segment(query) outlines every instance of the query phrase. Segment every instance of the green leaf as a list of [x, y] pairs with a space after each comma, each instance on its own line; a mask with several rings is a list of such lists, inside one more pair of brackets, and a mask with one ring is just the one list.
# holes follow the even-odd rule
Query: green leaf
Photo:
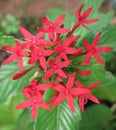
[[[15, 127], [15, 124], [18, 117], [21, 112], [21, 111], [16, 110], [16, 105], [20, 103], [24, 99], [22, 95], [17, 95], [19, 96], [13, 96], [9, 97], [9, 100], [6, 100], [8, 101], [2, 104], [0, 104], [0, 127], [1, 129], [0, 130], [3, 129], [9, 130], [13, 127]], [[13, 128], [12, 130], [14, 130]]]
[[33, 123], [31, 116], [31, 111], [30, 113], [29, 109], [24, 109], [24, 110], [20, 115], [17, 121], [16, 126], [16, 130], [33, 130], [34, 121]]
[[30, 77], [31, 78], [33, 74], [33, 73], [35, 70], [30, 71], [30, 72], [21, 78], [17, 80], [12, 80], [12, 76], [16, 73], [17, 73], [18, 69], [17, 66], [17, 62], [13, 62], [7, 65], [2, 66], [1, 70], [0, 71], [1, 76], [0, 77], [0, 102], [4, 101], [9, 98], [7, 97], [11, 95], [16, 95], [14, 94], [19, 93], [20, 89], [27, 85], [28, 85]]
[[87, 108], [83, 114], [82, 112], [82, 119], [79, 123], [79, 126], [80, 130], [102, 130], [102, 129], [104, 126], [105, 122], [111, 118], [112, 114], [109, 108], [104, 105], [92, 105], [94, 106], [90, 106], [88, 109]]
[[68, 107], [66, 102], [64, 100], [59, 106], [55, 108], [50, 111], [42, 110], [44, 109], [39, 109], [38, 116], [35, 123], [35, 129], [33, 130], [77, 130], [78, 126], [78, 122], [81, 118], [79, 108], [77, 104], [78, 103], [74, 103], [76, 104], [75, 111], [73, 114], [69, 109], [69, 107]]
[[15, 38], [12, 36], [7, 36], [3, 35], [0, 31], [0, 46], [9, 46], [14, 45]]

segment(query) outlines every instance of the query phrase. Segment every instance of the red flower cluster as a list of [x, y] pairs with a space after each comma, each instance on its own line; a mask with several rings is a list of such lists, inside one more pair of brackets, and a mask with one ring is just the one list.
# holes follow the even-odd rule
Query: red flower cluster
[[[71, 30], [64, 28], [63, 21], [67, 15], [62, 15], [57, 18], [54, 22], [49, 21], [47, 17], [43, 16], [42, 21], [45, 27], [38, 27], [39, 32], [34, 36], [23, 27], [19, 25], [19, 30], [23, 35], [25, 40], [22, 45], [19, 41], [15, 41], [16, 45], [15, 47], [9, 46], [5, 46], [1, 48], [12, 53], [2, 64], [7, 64], [17, 59], [18, 63], [19, 72], [13, 76], [13, 80], [17, 80], [34, 68], [36, 68], [38, 73], [40, 70], [43, 74], [40, 76], [36, 75], [36, 77], [31, 78], [31, 83], [23, 88], [21, 91], [22, 93], [28, 100], [18, 105], [15, 109], [20, 109], [28, 107], [31, 107], [32, 117], [35, 120], [39, 106], [47, 110], [50, 110], [49, 104], [52, 104], [54, 108], [59, 104], [66, 98], [68, 105], [72, 112], [74, 112], [74, 99], [77, 98], [79, 99], [79, 105], [81, 110], [84, 111], [85, 100], [89, 99], [95, 103], [99, 103], [98, 99], [93, 95], [91, 94], [90, 90], [100, 85], [102, 82], [97, 82], [92, 84], [87, 88], [81, 83], [78, 80], [77, 74], [82, 74], [80, 75], [87, 76], [91, 74], [90, 70], [80, 70], [72, 65], [73, 63], [71, 59], [75, 56], [77, 58], [82, 55], [85, 55], [85, 59], [82, 61], [87, 65], [89, 64], [92, 56], [96, 59], [99, 63], [104, 64], [104, 62], [97, 53], [107, 52], [112, 50], [114, 48], [101, 46], [96, 47], [99, 41], [102, 32], [99, 32], [93, 41], [91, 46], [86, 40], [82, 40], [82, 41], [86, 49], [85, 51], [83, 47], [76, 47], [76, 41], [78, 44], [78, 39], [81, 35], [74, 36], [73, 33], [80, 25], [87, 28], [86, 24], [94, 23], [94, 22], [98, 21], [98, 18], [90, 20], [87, 20], [87, 17], [91, 14], [92, 8], [87, 9], [82, 15], [81, 13], [82, 9], [84, 5], [82, 5], [76, 12], [76, 16], [78, 21], [76, 22]], [[42, 98], [45, 92], [52, 87], [54, 91], [54, 96], [49, 100], [46, 103]], [[28, 57], [28, 64], [31, 66], [27, 70], [23, 70], [23, 57]], [[48, 34], [50, 40], [44, 40], [44, 34]], [[64, 33], [69, 33], [65, 36], [63, 36]]]

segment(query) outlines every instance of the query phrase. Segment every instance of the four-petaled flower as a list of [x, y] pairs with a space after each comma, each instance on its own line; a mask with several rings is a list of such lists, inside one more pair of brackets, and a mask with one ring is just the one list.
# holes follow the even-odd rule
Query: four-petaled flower
[[86, 104], [88, 99], [96, 103], [99, 103], [99, 101], [94, 95], [90, 93], [90, 89], [91, 90], [96, 87], [100, 85], [101, 83], [102, 82], [97, 82], [90, 85], [86, 88], [84, 86], [81, 82], [75, 82], [75, 83], [78, 89], [79, 88], [84, 89], [81, 91], [88, 90], [88, 92], [84, 94], [82, 94], [78, 95], [80, 96], [76, 95], [79, 100], [79, 105], [82, 112], [84, 111], [84, 108], [85, 102]]
[[50, 38], [50, 39], [55, 40], [56, 38], [56, 33], [60, 34], [69, 32], [70, 30], [65, 28], [59, 27], [57, 26], [61, 25], [65, 17], [65, 15], [63, 15], [59, 16], [54, 22], [49, 21], [46, 16], [44, 16], [42, 17], [42, 21], [45, 26], [44, 28], [40, 27], [38, 27], [39, 30], [44, 33], [48, 33], [48, 34]]
[[73, 113], [74, 111], [74, 100], [73, 99], [75, 95], [79, 95], [88, 93], [88, 90], [87, 89], [83, 90], [82, 88], [73, 88], [75, 80], [75, 73], [74, 73], [72, 74], [71, 74], [66, 84], [66, 86], [62, 85], [63, 84], [58, 84], [56, 83], [54, 87], [55, 90], [59, 92], [60, 92], [60, 94], [55, 100], [53, 103], [53, 107], [55, 107], [59, 104], [66, 98], [67, 103], [68, 103], [69, 107]]
[[23, 57], [25, 56], [29, 56], [30, 54], [25, 50], [24, 50], [27, 46], [22, 45], [24, 44], [20, 44], [20, 42], [16, 40], [15, 42], [16, 46], [17, 47], [7, 46], [2, 47], [3, 50], [6, 50], [13, 53], [1, 64], [4, 64], [2, 65], [7, 64], [15, 60], [16, 58], [18, 61], [18, 68], [21, 73], [23, 66]]
[[87, 49], [85, 61], [86, 64], [90, 64], [89, 63], [93, 55], [95, 59], [101, 64], [106, 64], [104, 62], [98, 54], [98, 53], [102, 53], [111, 51], [114, 49], [110, 47], [107, 47], [103, 46], [97, 47], [96, 46], [98, 43], [100, 39], [101, 33], [102, 32], [99, 32], [94, 39], [92, 43], [92, 45], [89, 45], [91, 44], [86, 41], [87, 40], [82, 40], [83, 43], [86, 49]]
[[92, 10], [92, 7], [88, 8], [85, 12], [84, 11], [82, 15], [81, 13], [84, 6], [84, 3], [79, 9], [78, 8], [76, 12], [76, 16], [78, 20], [78, 22], [76, 24], [78, 25], [79, 24], [88, 29], [88, 26], [87, 28], [86, 24], [90, 24], [98, 21], [99, 19], [98, 18], [87, 20], [87, 18], [90, 14]]

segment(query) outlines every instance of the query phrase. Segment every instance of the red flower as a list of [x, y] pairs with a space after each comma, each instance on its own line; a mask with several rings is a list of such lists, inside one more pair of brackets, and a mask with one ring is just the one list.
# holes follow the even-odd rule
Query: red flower
[[36, 48], [32, 47], [30, 48], [31, 52], [31, 57], [28, 62], [29, 64], [36, 63], [39, 59], [41, 67], [45, 70], [47, 69], [46, 62], [46, 58], [45, 57], [52, 55], [52, 53], [55, 51], [51, 50], [46, 50], [42, 47]]
[[75, 83], [78, 89], [79, 88], [80, 88], [84, 90], [88, 90], [88, 92], [84, 94], [77, 95], [77, 96], [79, 99], [79, 104], [80, 108], [82, 111], [83, 113], [84, 110], [84, 108], [85, 102], [86, 104], [88, 99], [96, 103], [99, 103], [99, 101], [94, 95], [90, 93], [90, 89], [91, 90], [96, 87], [100, 85], [101, 83], [102, 82], [97, 82], [92, 84], [86, 88], [85, 88], [83, 84], [79, 82], [75, 82]]
[[47, 104], [43, 102], [41, 94], [40, 93], [36, 96], [31, 97], [29, 100], [28, 100], [24, 102], [23, 102], [16, 107], [17, 110], [20, 109], [26, 108], [30, 106], [31, 106], [32, 117], [33, 121], [35, 119], [37, 115], [38, 109], [39, 106], [47, 110], [50, 110], [50, 108]]
[[58, 17], [54, 22], [50, 22], [47, 18], [48, 17], [43, 16], [42, 19], [42, 21], [45, 26], [44, 28], [40, 27], [38, 27], [39, 30], [44, 33], [48, 33], [48, 34], [50, 38], [50, 39], [55, 40], [56, 38], [56, 33], [62, 34], [60, 33], [66, 33], [70, 31], [70, 30], [65, 28], [59, 27], [57, 26], [61, 25], [65, 17], [65, 15], [62, 15]]
[[98, 18], [87, 20], [87, 18], [90, 14], [92, 10], [92, 7], [89, 8], [84, 12], [83, 13], [82, 15], [81, 13], [84, 6], [83, 4], [79, 9], [78, 8], [76, 12], [76, 16], [78, 20], [78, 22], [76, 24], [78, 25], [79, 24], [88, 29], [88, 26], [87, 28], [86, 24], [90, 24], [98, 21], [99, 19]]
[[60, 63], [60, 58], [58, 55], [55, 59], [55, 61], [51, 61], [53, 60], [49, 59], [48, 64], [52, 67], [45, 73], [45, 77], [44, 75], [45, 79], [51, 78], [50, 77], [56, 72], [60, 77], [64, 78], [67, 78], [67, 76], [63, 70], [62, 72], [62, 70], [63, 67], [67, 67], [69, 65], [70, 61], [69, 60], [61, 62]]
[[74, 84], [75, 80], [75, 73], [71, 74], [66, 84], [66, 86], [65, 86], [61, 84], [56, 84], [54, 87], [55, 90], [61, 93], [55, 100], [53, 104], [53, 107], [55, 107], [59, 104], [64, 100], [65, 97], [66, 99], [66, 100], [72, 112], [74, 112], [74, 103], [73, 99], [75, 95], [77, 95], [84, 94], [88, 92], [88, 90], [84, 89], [86, 90], [84, 90], [80, 88], [72, 88]]
[[21, 44], [17, 41], [15, 41], [16, 47], [9, 46], [5, 46], [1, 48], [4, 50], [6, 50], [13, 53], [13, 54], [8, 57], [2, 64], [5, 65], [3, 64], [7, 64], [15, 60], [16, 58], [18, 61], [18, 66], [20, 73], [22, 71], [23, 65], [23, 57], [25, 56], [29, 56], [30, 55], [27, 51], [23, 50], [27, 47], [22, 45], [24, 44]]
[[114, 49], [110, 47], [99, 46], [101, 47], [96, 47], [97, 43], [98, 44], [101, 34], [101, 32], [99, 32], [94, 39], [92, 43], [92, 45], [89, 45], [91, 44], [86, 41], [87, 40], [82, 40], [83, 43], [87, 50], [86, 54], [85, 63], [88, 64], [89, 64], [90, 61], [92, 56], [94, 56], [94, 57], [100, 64], [104, 64], [104, 62], [98, 54], [98, 53], [102, 53], [111, 51]]
[[75, 54], [79, 53], [78, 54], [84, 49], [82, 47], [77, 49], [76, 49], [72, 47], [70, 47], [71, 44], [74, 39], [74, 35], [73, 37], [72, 35], [68, 37], [64, 42], [65, 43], [61, 43], [60, 41], [57, 42], [57, 46], [56, 47], [55, 52], [60, 55], [67, 60], [69, 59], [67, 57], [66, 54], [72, 54], [70, 55]]
[[42, 91], [46, 90], [52, 86], [52, 84], [51, 83], [43, 84], [38, 84], [38, 82], [34, 80], [33, 79], [29, 85], [24, 87], [21, 91], [27, 98], [33, 97], [33, 95], [37, 95]]
[[27, 44], [28, 47], [34, 46], [34, 47], [38, 45], [39, 46], [50, 46], [54, 45], [54, 43], [48, 40], [40, 39], [43, 35], [43, 33], [42, 32], [38, 33], [34, 36], [23, 27], [21, 26], [19, 26], [20, 33], [21, 32], [24, 36], [26, 41], [29, 41], [24, 44]]

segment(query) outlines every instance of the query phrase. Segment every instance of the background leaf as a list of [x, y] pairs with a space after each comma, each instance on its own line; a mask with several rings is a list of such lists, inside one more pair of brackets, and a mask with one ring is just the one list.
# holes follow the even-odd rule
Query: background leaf
[[55, 108], [50, 111], [42, 110], [44, 109], [39, 109], [38, 117], [37, 118], [35, 124], [35, 129], [33, 130], [78, 130], [78, 122], [81, 118], [79, 107], [78, 107], [76, 102], [75, 105], [76, 103], [75, 111], [73, 114], [69, 109], [69, 107], [68, 107], [66, 102], [64, 100], [59, 106]]
[[90, 106], [88, 109], [87, 108], [83, 114], [82, 112], [82, 119], [79, 123], [79, 126], [80, 130], [102, 130], [102, 128], [106, 127], [104, 126], [106, 121], [107, 121], [111, 118], [112, 114], [109, 108], [104, 105], [92, 105], [94, 106]]
[[22, 88], [27, 85], [28, 85], [29, 81], [29, 80], [32, 76], [35, 70], [30, 71], [30, 72], [21, 78], [17, 80], [12, 80], [12, 76], [16, 73], [17, 73], [18, 69], [17, 68], [17, 62], [13, 62], [7, 65], [2, 66], [1, 70], [0, 71], [1, 76], [0, 77], [0, 102], [2, 102], [6, 100], [7, 98], [8, 100], [8, 96], [12, 95], [10, 94], [15, 95], [17, 93], [19, 93], [21, 88]]

